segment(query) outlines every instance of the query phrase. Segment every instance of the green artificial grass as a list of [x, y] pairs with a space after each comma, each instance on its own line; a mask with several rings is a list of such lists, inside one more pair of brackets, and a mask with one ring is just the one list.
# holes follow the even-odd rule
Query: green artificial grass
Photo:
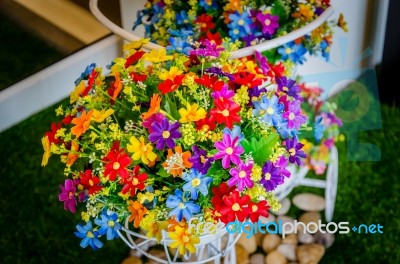
[[1, 41], [0, 48], [0, 91], [17, 82], [27, 77], [53, 63], [61, 59], [65, 56], [42, 40], [32, 35], [32, 32], [28, 32], [0, 13], [0, 37]]

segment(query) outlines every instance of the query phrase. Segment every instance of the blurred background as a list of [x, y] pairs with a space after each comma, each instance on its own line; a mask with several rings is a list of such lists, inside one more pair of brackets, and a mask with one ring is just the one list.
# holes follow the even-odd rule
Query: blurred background
[[[80, 220], [80, 216], [65, 212], [58, 200], [58, 186], [64, 179], [62, 165], [53, 160], [44, 168], [40, 166], [43, 151], [40, 140], [54, 119], [54, 110], [61, 103], [65, 104], [74, 82], [87, 65], [93, 62], [101, 66], [109, 64], [113, 58], [119, 56], [123, 41], [114, 35], [92, 16], [88, 7], [88, 0], [0, 0], [0, 7], [0, 227], [0, 263], [117, 263], [121, 263], [130, 253], [128, 247], [121, 241], [113, 241], [105, 244], [104, 248], [95, 252], [89, 248], [83, 249], [79, 248], [79, 239], [74, 236], [75, 226]], [[333, 222], [347, 221], [356, 224], [380, 224], [384, 226], [384, 234], [360, 234], [337, 235], [333, 246], [328, 249], [320, 263], [400, 263], [399, 235], [400, 221], [400, 182], [398, 178], [400, 159], [398, 148], [400, 131], [398, 79], [394, 70], [398, 68], [400, 45], [400, 17], [396, 11], [400, 10], [400, 2], [393, 0], [330, 0], [337, 14], [343, 13], [349, 29], [348, 34], [338, 30], [334, 36], [330, 62], [311, 57], [297, 72], [306, 81], [316, 83], [324, 89], [326, 98], [338, 98], [344, 124], [342, 131], [346, 139], [339, 144], [339, 186]], [[113, 22], [127, 29], [131, 28], [137, 10], [143, 7], [145, 0], [99, 0], [99, 8]], [[365, 89], [360, 93], [344, 93], [351, 82], [361, 83]], [[298, 187], [292, 192], [315, 191], [304, 187]], [[362, 108], [367, 103], [368, 108], [360, 113], [356, 108]], [[348, 117], [355, 113], [359, 116], [355, 119]]]

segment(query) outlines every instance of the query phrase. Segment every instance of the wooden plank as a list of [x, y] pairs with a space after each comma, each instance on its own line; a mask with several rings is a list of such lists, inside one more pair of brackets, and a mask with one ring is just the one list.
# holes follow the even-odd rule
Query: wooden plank
[[64, 0], [15, 0], [15, 1], [39, 16], [86, 44], [89, 44], [109, 34], [111, 32], [106, 28], [91, 15], [91, 13], [70, 1]]

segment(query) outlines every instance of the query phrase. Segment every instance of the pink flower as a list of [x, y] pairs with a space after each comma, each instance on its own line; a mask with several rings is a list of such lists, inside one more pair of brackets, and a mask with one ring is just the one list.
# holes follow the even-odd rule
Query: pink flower
[[231, 136], [229, 134], [225, 134], [223, 137], [222, 141], [219, 141], [214, 144], [214, 146], [219, 152], [214, 155], [214, 160], [222, 159], [222, 167], [225, 169], [229, 168], [231, 162], [237, 165], [241, 164], [240, 153], [241, 155], [244, 151], [243, 147], [238, 144], [239, 137], [236, 137], [232, 140]]

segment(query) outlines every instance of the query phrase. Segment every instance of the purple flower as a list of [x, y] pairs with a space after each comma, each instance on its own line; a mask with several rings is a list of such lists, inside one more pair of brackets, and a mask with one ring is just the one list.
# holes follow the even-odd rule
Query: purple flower
[[207, 157], [207, 152], [196, 145], [195, 144], [192, 148], [193, 154], [188, 160], [193, 164], [193, 168], [197, 169], [197, 170], [203, 174], [206, 174], [211, 166], [211, 161], [212, 163], [213, 159], [212, 157]]
[[288, 151], [289, 155], [289, 162], [294, 163], [298, 163], [296, 164], [300, 166], [301, 162], [300, 158], [305, 158], [306, 156], [305, 152], [302, 150], [301, 149], [304, 145], [298, 142], [299, 141], [295, 138], [291, 138], [293, 139], [286, 139], [286, 150]]
[[64, 203], [64, 209], [74, 213], [76, 212], [76, 206], [77, 202], [75, 196], [75, 194], [76, 188], [73, 180], [69, 179], [68, 178], [65, 182], [64, 186], [60, 185], [61, 192], [59, 195], [59, 201], [63, 201]]
[[[260, 68], [263, 72], [265, 74], [267, 74], [270, 70], [270, 68], [268, 64], [268, 59], [259, 52], [257, 51], [255, 51], [255, 57], [258, 63]], [[252, 90], [251, 88], [250, 90]]]
[[220, 91], [216, 91], [211, 94], [212, 97], [217, 100], [220, 99], [230, 100], [230, 99], [234, 97], [235, 94], [234, 91], [230, 90], [226, 84], [224, 85], [223, 85]]
[[216, 43], [210, 41], [210, 40], [207, 39], [203, 41], [199, 48], [195, 49], [190, 51], [190, 55], [193, 55], [205, 57], [219, 57], [221, 52], [225, 49], [222, 47], [218, 47]]
[[166, 145], [171, 149], [175, 147], [175, 143], [174, 139], [180, 138], [181, 134], [178, 129], [179, 127], [179, 123], [177, 122], [170, 124], [167, 118], [165, 118], [160, 122], [154, 122], [151, 126], [151, 127], [154, 131], [150, 134], [148, 138], [152, 143], [156, 143], [156, 147], [158, 150], [162, 150], [165, 146]]
[[338, 125], [340, 127], [342, 126], [342, 122], [335, 114], [327, 113], [329, 112], [324, 112], [320, 114], [323, 118], [323, 121], [324, 125], [328, 127], [332, 125]]
[[247, 36], [243, 37], [243, 42], [244, 40], [245, 44], [246, 47], [255, 45], [256, 43], [253, 41], [256, 40], [256, 37], [252, 34], [249, 35], [245, 35]]
[[156, 122], [160, 123], [165, 117], [164, 115], [160, 113], [157, 113], [152, 115], [144, 121], [143, 121], [142, 125], [147, 129], [148, 129], [149, 133], [152, 133], [154, 131], [151, 126], [154, 122]]
[[279, 27], [278, 21], [279, 17], [280, 16], [274, 16], [270, 14], [266, 14], [261, 13], [257, 14], [257, 19], [260, 23], [261, 21], [262, 29], [262, 33], [265, 34], [273, 35]]
[[234, 75], [229, 73], [223, 72], [221, 68], [215, 67], [211, 67], [204, 70], [205, 73], [210, 73], [215, 74], [220, 76], [224, 76], [228, 78], [230, 79], [228, 80], [233, 80], [235, 79]]
[[281, 174], [280, 169], [272, 164], [272, 162], [268, 161], [263, 165], [262, 170], [262, 177], [260, 181], [260, 182], [264, 187], [267, 191], [273, 191], [278, 185], [283, 183], [283, 178]]
[[301, 114], [300, 102], [298, 101], [292, 101], [294, 102], [289, 102], [288, 109], [289, 110], [284, 113], [283, 112], [283, 117], [287, 119], [288, 121], [288, 127], [289, 129], [293, 129], [293, 128], [297, 130], [299, 129], [301, 125], [307, 121], [307, 117]]
[[214, 146], [218, 151], [214, 156], [214, 160], [222, 159], [222, 167], [225, 169], [229, 168], [231, 162], [237, 165], [241, 164], [240, 153], [241, 155], [244, 151], [243, 147], [238, 144], [239, 137], [236, 137], [232, 140], [231, 136], [229, 134], [225, 134], [222, 139], [222, 141], [219, 141], [214, 144]]
[[285, 168], [288, 166], [288, 159], [283, 156], [280, 156], [278, 160], [276, 161], [274, 165], [280, 168], [280, 174], [283, 176], [287, 178], [290, 177], [291, 173]]
[[241, 163], [236, 168], [232, 168], [229, 172], [230, 173], [232, 177], [228, 181], [228, 185], [231, 186], [237, 185], [238, 186], [237, 190], [242, 191], [245, 187], [247, 188], [251, 188], [253, 187], [253, 183], [250, 178], [252, 172], [253, 164], [251, 163], [247, 164]]
[[276, 82], [278, 86], [278, 90], [283, 92], [292, 97], [296, 99], [299, 99], [299, 95], [298, 95], [300, 91], [300, 87], [297, 85], [295, 80], [289, 79], [285, 76], [283, 76], [279, 78], [276, 78]]

